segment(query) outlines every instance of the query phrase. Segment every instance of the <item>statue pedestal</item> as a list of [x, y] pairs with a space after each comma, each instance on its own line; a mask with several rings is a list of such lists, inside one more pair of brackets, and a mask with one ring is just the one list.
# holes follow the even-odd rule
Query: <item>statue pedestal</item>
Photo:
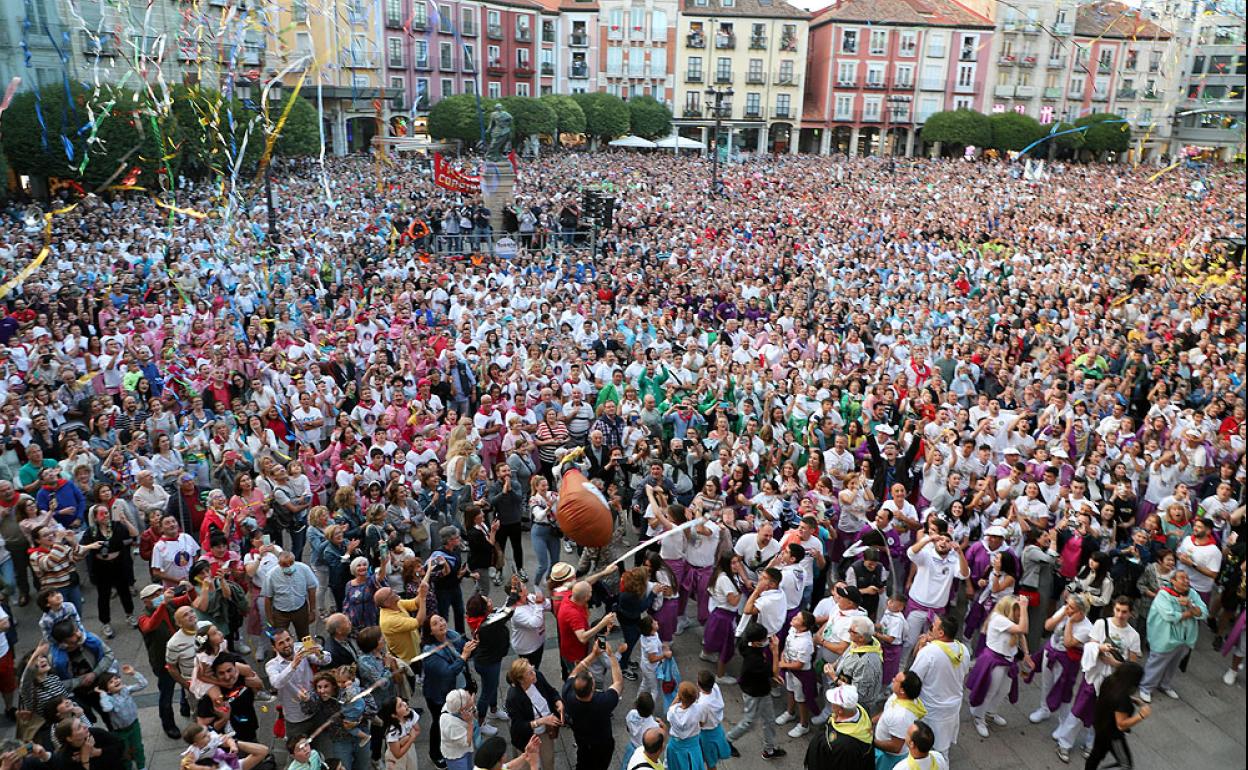
[[503, 233], [503, 210], [514, 203], [515, 174], [509, 161], [487, 161], [482, 164], [481, 179], [482, 200], [491, 213], [490, 222], [495, 237], [500, 237]]

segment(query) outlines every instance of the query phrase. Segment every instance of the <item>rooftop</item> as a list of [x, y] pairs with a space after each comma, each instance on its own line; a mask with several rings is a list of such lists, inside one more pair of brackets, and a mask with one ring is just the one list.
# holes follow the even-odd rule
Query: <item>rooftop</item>
[[1141, 40], [1169, 40], [1172, 36], [1170, 32], [1142, 16], [1139, 10], [1130, 7], [1121, 2], [1112, 1], [1081, 5], [1078, 9], [1075, 27], [1075, 35], [1079, 37]]
[[973, 28], [994, 28], [992, 20], [975, 12], [952, 0], [843, 0], [816, 12], [811, 25], [817, 25], [833, 22], [847, 22], [895, 26], [919, 26]]

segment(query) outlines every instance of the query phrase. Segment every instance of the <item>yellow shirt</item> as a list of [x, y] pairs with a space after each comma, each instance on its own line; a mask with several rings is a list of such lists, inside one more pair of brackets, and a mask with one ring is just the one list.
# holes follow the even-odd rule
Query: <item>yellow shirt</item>
[[419, 625], [416, 618], [408, 613], [417, 611], [419, 606], [418, 599], [399, 600], [398, 608], [381, 608], [379, 625], [391, 653], [401, 660], [409, 661], [420, 653], [419, 636]]

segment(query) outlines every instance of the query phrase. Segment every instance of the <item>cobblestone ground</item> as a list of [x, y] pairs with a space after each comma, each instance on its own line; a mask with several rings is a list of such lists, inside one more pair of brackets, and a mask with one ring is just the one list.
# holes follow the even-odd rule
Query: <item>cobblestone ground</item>
[[[1137, 770], [1248, 768], [1245, 756], [1245, 692], [1242, 680], [1231, 688], [1221, 681], [1227, 661], [1212, 649], [1209, 633], [1202, 628], [1202, 637], [1186, 674], [1181, 674], [1176, 688], [1182, 698], [1176, 702], [1157, 692], [1153, 702], [1153, 716], [1134, 731], [1130, 739]], [[1055, 724], [1030, 725], [1026, 715], [1038, 705], [1039, 691], [1035, 685], [1022, 688], [1019, 703], [1001, 710], [1009, 725], [995, 728], [988, 739], [979, 739], [964, 708], [959, 744], [951, 750], [952, 768], [989, 770], [1063, 768], [1049, 735]], [[182, 743], [166, 737], [160, 727], [156, 691], [138, 630], [128, 627], [116, 603], [113, 612], [116, 637], [111, 643], [119, 661], [131, 663], [150, 680], [149, 688], [136, 696], [151, 770], [177, 770]], [[801, 767], [809, 736], [793, 740], [784, 734], [788, 727], [777, 729], [778, 743], [789, 755], [769, 763], [759, 758], [762, 748], [761, 731], [757, 726], [736, 744], [743, 757], [723, 763], [721, 767]], [[701, 632], [695, 625], [674, 639], [673, 647], [684, 678], [690, 678], [708, 664], [698, 660]], [[37, 614], [32, 604], [24, 608], [12, 607], [19, 627], [18, 657], [34, 645], [37, 633]], [[616, 763], [628, 741], [623, 720], [637, 691], [637, 682], [625, 681], [624, 698], [616, 714]], [[287, 764], [283, 745], [271, 737], [275, 712], [271, 708], [260, 713], [262, 741], [274, 745], [279, 769]], [[543, 660], [543, 672], [553, 684], [560, 676], [552, 620], [549, 627], [548, 651]], [[724, 688], [726, 722], [731, 726], [741, 715], [740, 691], [729, 685]], [[574, 751], [570, 733], [566, 730], [556, 751], [556, 768], [572, 768]], [[84, 620], [89, 630], [100, 633], [93, 591], [84, 604]], [[431, 768], [424, 735], [415, 747], [422, 767]], [[1082, 767], [1083, 758], [1075, 751], [1071, 766]], [[532, 574], [536, 565], [531, 553], [527, 569]], [[12, 735], [12, 725], [6, 723], [3, 735]], [[494, 588], [495, 600], [500, 601], [502, 589]], [[421, 727], [427, 731], [429, 715], [424, 716]], [[506, 691], [506, 682], [501, 684], [500, 701]], [[260, 653], [260, 646], [254, 638], [250, 641]], [[145, 567], [136, 563], [136, 574]]]

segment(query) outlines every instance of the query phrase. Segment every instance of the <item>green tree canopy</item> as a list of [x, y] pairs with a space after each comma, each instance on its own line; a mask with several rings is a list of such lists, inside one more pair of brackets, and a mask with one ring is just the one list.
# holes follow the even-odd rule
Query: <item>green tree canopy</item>
[[513, 116], [513, 143], [517, 144], [527, 136], [542, 134], [553, 135], [558, 127], [558, 117], [554, 108], [538, 99], [529, 97], [513, 96], [500, 99], [504, 107]]
[[967, 109], [937, 112], [929, 117], [922, 127], [922, 137], [925, 142], [941, 142], [946, 149], [970, 146], [987, 147], [991, 145], [992, 137], [992, 129], [988, 117], [978, 112]]
[[[319, 154], [320, 140], [319, 116], [317, 110], [307, 98], [290, 94], [285, 99], [297, 98], [289, 113], [279, 136], [274, 144], [273, 154], [285, 157], [307, 157]], [[274, 129], [287, 102], [283, 101], [275, 105], [270, 103], [270, 119]]]
[[593, 136], [603, 139], [612, 139], [629, 133], [630, 112], [626, 103], [618, 97], [604, 92], [574, 94], [572, 97], [584, 112], [586, 123], [586, 132]]
[[1082, 148], [1096, 155], [1108, 152], [1124, 153], [1129, 149], [1131, 137], [1129, 123], [1123, 122], [1121, 116], [1109, 113], [1095, 113], [1076, 119], [1075, 127], [1090, 126], [1082, 133], [1084, 137]]
[[549, 94], [540, 97], [540, 101], [550, 106], [555, 111], [557, 119], [557, 125], [555, 133], [556, 143], [558, 143], [559, 134], [568, 133], [577, 134], [584, 133], [586, 129], [586, 120], [585, 115], [578, 103], [570, 97], [565, 95]]
[[672, 125], [672, 112], [668, 107], [651, 96], [636, 96], [627, 101], [630, 115], [630, 133], [649, 139], [661, 138], [670, 134]]
[[90, 91], [82, 84], [71, 84], [69, 100], [61, 83], [42, 88], [37, 95], [29, 91], [16, 97], [3, 115], [0, 128], [3, 133], [3, 150], [14, 171], [23, 175], [77, 179], [87, 188], [100, 186], [116, 175], [120, 179], [130, 167], [141, 171], [140, 184], [151, 184], [158, 173], [163, 173], [166, 161], [176, 174], [179, 159], [177, 153], [180, 137], [177, 123], [162, 106], [150, 104], [146, 97], [128, 89], [113, 88]]
[[1037, 120], [1026, 115], [1011, 111], [992, 114], [989, 118], [991, 129], [991, 147], [1000, 151], [1020, 151], [1044, 135], [1044, 130]]
[[239, 153], [243, 154], [242, 170], [254, 169], [263, 150], [264, 140], [262, 123], [256, 113], [248, 109], [237, 99], [226, 101], [218, 91], [198, 85], [189, 86], [177, 85], [172, 90], [172, 113], [179, 126], [182, 141], [181, 150], [184, 173], [196, 177], [231, 173]]
[[448, 140], [459, 139], [472, 146], [481, 141], [481, 120], [483, 116], [479, 116], [477, 98], [469, 93], [444, 97], [432, 105], [428, 115], [428, 130], [433, 139]]
[[[1065, 122], [1058, 122], [1054, 124], [1046, 124], [1041, 126], [1046, 136], [1053, 135], [1055, 136], [1045, 142], [1053, 142], [1061, 153], [1071, 153], [1077, 151], [1083, 146], [1085, 139], [1083, 132], [1061, 134], [1074, 128], [1073, 124]], [[1047, 150], [1043, 149], [1046, 145], [1042, 144], [1032, 152], [1041, 157], [1047, 154]]]

